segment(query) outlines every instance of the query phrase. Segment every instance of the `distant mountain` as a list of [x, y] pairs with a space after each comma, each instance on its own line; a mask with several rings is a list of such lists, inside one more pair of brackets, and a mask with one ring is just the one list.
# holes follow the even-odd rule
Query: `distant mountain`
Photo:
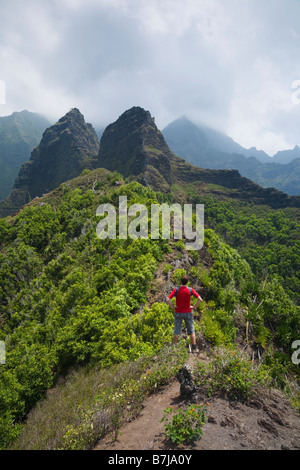
[[100, 140], [102, 136], [105, 129], [105, 127], [95, 127], [95, 130], [97, 135], [99, 139]]
[[280, 163], [285, 164], [289, 163], [296, 159], [300, 159], [300, 148], [297, 144], [293, 149], [288, 150], [280, 151], [275, 154], [273, 158], [276, 163]]
[[[172, 122], [162, 131], [167, 143], [172, 151], [189, 162], [199, 167], [213, 169], [235, 169], [239, 171], [241, 175], [246, 177], [264, 187], [273, 187], [290, 195], [300, 195], [300, 161], [294, 159], [300, 153], [300, 149], [296, 147], [293, 151], [279, 152], [274, 159], [262, 151], [259, 151], [255, 148], [246, 149], [235, 142], [229, 137], [217, 131], [204, 126], [199, 126], [193, 123], [186, 118], [181, 118]], [[281, 164], [278, 162], [284, 162], [287, 164]]]
[[[208, 148], [214, 149], [223, 152], [228, 153], [239, 154], [243, 155], [247, 157], [254, 157], [261, 162], [265, 163], [273, 161], [271, 157], [265, 152], [261, 150], [257, 150], [255, 146], [247, 149], [235, 142], [232, 138], [221, 132], [217, 130], [208, 127], [202, 124], [199, 124], [195, 126], [203, 132], [207, 139], [208, 143]], [[181, 119], [186, 120], [186, 117]]]
[[193, 165], [173, 153], [170, 149], [162, 133], [157, 127], [149, 111], [139, 107], [133, 107], [122, 114], [116, 121], [105, 128], [100, 141], [92, 125], [85, 122], [84, 117], [78, 109], [74, 108], [44, 132], [41, 142], [32, 152], [30, 160], [23, 164], [9, 197], [0, 203], [0, 217], [16, 214], [21, 207], [33, 199], [51, 191], [61, 184], [80, 175], [84, 169], [104, 168], [111, 171], [117, 171], [130, 180], [134, 180], [157, 191], [169, 193], [175, 188], [189, 188], [201, 195], [213, 194], [217, 197], [250, 200], [256, 204], [267, 204], [272, 208], [300, 207], [300, 198], [293, 198], [275, 189], [266, 189], [241, 175], [235, 168], [234, 164], [238, 161], [248, 164], [250, 169], [254, 168], [253, 161], [259, 163], [254, 157], [247, 158], [241, 155], [224, 153], [219, 150], [209, 150], [209, 137], [192, 125], [188, 126], [190, 149], [193, 144], [197, 150], [192, 134], [194, 131], [203, 158], [207, 158], [207, 166], [215, 155], [215, 160], [225, 155], [233, 160], [226, 169], [208, 169]]
[[78, 109], [74, 108], [63, 117], [55, 124], [47, 129], [44, 133], [41, 142], [32, 152], [30, 160], [23, 164], [14, 185], [13, 190], [7, 199], [0, 204], [0, 216], [10, 215], [16, 212], [25, 204], [35, 197], [39, 196], [52, 190], [59, 186], [62, 182], [77, 176], [86, 168], [92, 169], [94, 165], [94, 159], [97, 155], [99, 150], [99, 140], [91, 124], [86, 123], [83, 116]]
[[[139, 107], [133, 107], [121, 115], [116, 122], [109, 125], [105, 130], [100, 141], [100, 149], [96, 163], [97, 167], [119, 172], [125, 177], [136, 180], [157, 191], [168, 193], [174, 185], [180, 187], [187, 185], [194, 185], [199, 195], [213, 193], [222, 198], [227, 197], [233, 198], [246, 199], [258, 204], [267, 204], [275, 208], [291, 206], [300, 207], [300, 198], [290, 197], [286, 194], [275, 189], [265, 189], [247, 178], [241, 176], [238, 171], [230, 169], [207, 169], [195, 166], [174, 154], [170, 149], [162, 133], [157, 127], [149, 112]], [[195, 127], [189, 125], [190, 136], [195, 131], [198, 142], [203, 138], [203, 142], [200, 148], [205, 156], [205, 141], [207, 137], [200, 133], [196, 133]], [[221, 151], [215, 150], [215, 155], [220, 155]], [[196, 141], [191, 138], [189, 141], [191, 145]], [[235, 156], [242, 159], [247, 160], [245, 156]]]
[[205, 124], [195, 124], [185, 117], [184, 116], [169, 124], [162, 132], [169, 146], [176, 154], [181, 156], [182, 152], [189, 153], [191, 159], [195, 155], [197, 160], [197, 155], [199, 150], [207, 152], [209, 150], [219, 151], [223, 154], [236, 154], [243, 155], [247, 157], [253, 157], [262, 162], [271, 162], [274, 160], [268, 154], [261, 150], [258, 150], [254, 147], [247, 149], [237, 143], [231, 138], [224, 133], [204, 125]]
[[50, 123], [41, 115], [25, 110], [21, 112], [15, 112], [9, 116], [0, 117], [0, 200], [6, 199], [13, 187], [14, 182], [22, 165], [25, 161], [29, 160], [32, 150], [37, 146], [41, 139], [43, 133]]

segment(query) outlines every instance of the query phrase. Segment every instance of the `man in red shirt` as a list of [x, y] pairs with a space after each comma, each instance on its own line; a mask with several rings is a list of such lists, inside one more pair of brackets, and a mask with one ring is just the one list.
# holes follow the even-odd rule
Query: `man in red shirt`
[[[187, 287], [188, 280], [187, 276], [183, 276], [181, 280], [182, 285], [179, 287], [173, 289], [173, 290], [167, 299], [167, 303], [173, 308], [175, 309], [174, 332], [173, 343], [175, 345], [178, 341], [178, 337], [181, 332], [182, 320], [184, 320], [187, 328], [187, 331], [191, 338], [192, 352], [198, 352], [196, 344], [196, 339], [194, 327], [194, 323], [192, 310], [196, 309], [202, 300], [203, 300], [197, 292], [192, 288]], [[191, 305], [190, 300], [192, 295], [198, 299], [195, 305]], [[174, 306], [171, 300], [175, 295], [176, 299], [176, 306]]]

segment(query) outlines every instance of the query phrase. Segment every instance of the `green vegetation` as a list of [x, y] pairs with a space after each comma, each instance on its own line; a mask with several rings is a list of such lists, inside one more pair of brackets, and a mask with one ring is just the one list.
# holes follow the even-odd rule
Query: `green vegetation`
[[[205, 408], [201, 405], [195, 404], [197, 405], [191, 405], [184, 409], [179, 408], [176, 412], [172, 407], [166, 408], [164, 411], [164, 415], [161, 421], [165, 423], [165, 434], [173, 444], [182, 444], [184, 443], [189, 444], [200, 438], [202, 434], [202, 428], [206, 421]], [[172, 416], [172, 420], [170, 420]]]
[[[103, 170], [82, 173], [82, 175], [21, 210], [15, 218], [0, 219], [0, 306], [0, 339], [6, 344], [6, 366], [0, 366], [0, 448], [71, 449], [90, 449], [99, 438], [110, 432], [115, 435], [128, 415], [135, 416], [145, 396], [175, 375], [184, 358], [182, 350], [170, 348], [173, 331], [173, 310], [164, 303], [147, 304], [147, 294], [160, 262], [164, 271], [176, 285], [183, 271], [164, 261], [171, 252], [185, 256], [184, 242], [171, 243], [167, 240], [135, 239], [98, 240], [96, 233], [97, 222], [96, 209], [102, 202], [118, 206], [119, 195], [127, 195], [129, 205], [138, 202], [150, 207], [151, 203], [170, 202], [170, 196], [157, 193], [135, 182], [126, 184], [120, 175]], [[205, 249], [211, 260], [211, 265], [205, 263], [203, 252], [189, 253], [191, 264], [187, 274], [200, 285], [204, 301], [198, 308], [196, 330], [214, 347], [220, 348], [207, 370], [199, 368], [197, 379], [211, 394], [218, 390], [232, 397], [249, 397], [255, 385], [268, 382], [283, 389], [291, 395], [291, 380], [299, 380], [299, 369], [291, 361], [291, 343], [300, 338], [299, 275], [299, 228], [296, 211], [260, 211], [256, 206], [222, 202], [209, 198], [204, 200], [206, 211]], [[193, 424], [199, 414], [185, 412], [173, 421], [169, 431], [179, 429], [176, 421], [188, 416]], [[253, 357], [238, 354], [238, 346], [247, 347]]]
[[300, 237], [299, 210], [295, 209], [275, 210], [250, 203], [251, 204], [242, 204], [235, 201], [222, 202], [207, 196], [201, 202], [205, 204], [206, 225], [210, 227], [220, 235], [226, 243], [237, 249], [250, 266], [257, 279], [261, 281], [270, 278], [276, 278], [290, 297], [299, 305], [300, 300], [299, 296], [300, 290]]
[[39, 403], [34, 412], [30, 415], [14, 448], [18, 450], [31, 449], [35, 450], [44, 449], [79, 450], [92, 448], [100, 438], [107, 434], [111, 434], [116, 437], [123, 422], [136, 417], [147, 394], [152, 393], [174, 376], [187, 358], [186, 348], [181, 347], [176, 348], [164, 346], [160, 352], [153, 358], [142, 357], [135, 361], [129, 361], [106, 368], [96, 366], [86, 365], [78, 370], [74, 370]]
[[269, 375], [269, 371], [267, 366], [255, 364], [254, 361], [250, 361], [248, 355], [242, 353], [236, 349], [231, 349], [220, 347], [214, 350], [212, 359], [207, 366], [202, 363], [198, 363], [196, 373], [196, 380], [199, 387], [206, 390], [207, 396], [210, 396], [217, 392], [232, 399], [247, 399], [251, 397], [255, 388], [260, 385], [270, 383], [271, 379]]
[[[78, 188], [72, 191], [63, 184], [49, 202], [26, 207], [14, 219], [1, 221], [1, 237], [2, 243], [0, 276], [2, 288], [1, 295], [1, 328], [0, 339], [6, 342], [6, 366], [0, 369], [0, 407], [3, 420], [2, 424], [1, 447], [6, 447], [16, 436], [15, 423], [19, 423], [61, 374], [67, 372], [70, 367], [92, 363], [106, 367], [129, 360], [134, 360], [143, 355], [150, 357], [172, 337], [172, 316], [166, 304], [145, 308], [142, 315], [132, 315], [146, 300], [147, 289], [158, 263], [168, 249], [168, 243], [163, 240], [98, 240], [96, 233], [97, 218], [95, 214], [97, 205], [110, 197], [113, 202], [118, 198], [120, 189], [116, 190], [112, 182], [104, 178], [103, 185], [107, 185], [110, 195], [97, 197], [90, 190], [84, 191]], [[130, 201], [138, 197], [150, 201], [152, 193], [133, 182], [124, 189]]]

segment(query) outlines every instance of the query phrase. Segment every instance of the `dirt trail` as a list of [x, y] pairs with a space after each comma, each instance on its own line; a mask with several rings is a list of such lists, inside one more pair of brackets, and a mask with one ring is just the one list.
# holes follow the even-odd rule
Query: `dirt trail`
[[[164, 409], [171, 406], [177, 408], [186, 406], [186, 401], [181, 393], [179, 380], [174, 380], [144, 400], [142, 411], [137, 418], [121, 427], [119, 436], [115, 441], [108, 435], [96, 445], [95, 450], [225, 450], [278, 450], [285, 449], [300, 450], [300, 417], [290, 404], [287, 398], [279, 390], [260, 390], [252, 400], [245, 403], [235, 401], [231, 401], [217, 396], [203, 401], [207, 403], [207, 420], [203, 428], [203, 436], [195, 444], [187, 446], [183, 445], [175, 446], [167, 440], [164, 434], [164, 425], [161, 421]], [[172, 265], [173, 269], [184, 268], [188, 271], [193, 262], [191, 258], [184, 252], [179, 258], [177, 253], [173, 251], [165, 257], [157, 271], [156, 276], [149, 290], [147, 304], [164, 301], [174, 286], [169, 274], [164, 274], [164, 266], [167, 262]], [[201, 348], [199, 355], [190, 354], [187, 364], [192, 368], [195, 361], [208, 361], [205, 349]], [[212, 260], [205, 246], [201, 251], [201, 263], [208, 268], [212, 265]], [[193, 287], [205, 297], [204, 289], [195, 284]], [[200, 403], [203, 398], [202, 393], [195, 403]]]
[[[175, 409], [179, 407], [184, 407], [186, 403], [181, 395], [179, 381], [175, 380], [146, 399], [140, 415], [134, 420], [121, 427], [119, 437], [115, 441], [109, 436], [99, 442], [94, 450], [248, 450], [300, 450], [300, 417], [290, 404], [287, 398], [278, 390], [262, 390], [246, 403], [228, 400], [224, 398], [216, 397], [210, 399], [207, 406], [207, 421], [203, 427], [203, 434], [200, 440], [191, 445], [174, 445], [164, 436], [164, 425], [161, 421], [164, 409], [172, 405]], [[204, 352], [197, 355], [190, 355], [187, 362], [192, 368], [195, 360], [204, 361], [208, 360]]]
[[[143, 408], [139, 416], [134, 420], [122, 426], [119, 437], [115, 441], [110, 437], [105, 438], [96, 446], [95, 450], [143, 450], [166, 449], [170, 447], [168, 443], [164, 443], [164, 425], [161, 421], [163, 414], [163, 410], [173, 405], [175, 409], [182, 404], [182, 400], [180, 396], [180, 382], [175, 379], [167, 385], [160, 388], [157, 392], [146, 398], [143, 404]], [[205, 356], [191, 355], [186, 363], [192, 366], [196, 358], [205, 360]]]

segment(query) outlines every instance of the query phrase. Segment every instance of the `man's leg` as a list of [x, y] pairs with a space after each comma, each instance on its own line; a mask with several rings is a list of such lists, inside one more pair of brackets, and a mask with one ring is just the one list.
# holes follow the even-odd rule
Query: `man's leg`
[[197, 353], [199, 352], [196, 343], [196, 337], [194, 329], [194, 321], [192, 313], [190, 313], [187, 322], [188, 333], [190, 334], [191, 347], [191, 351]]
[[179, 314], [177, 313], [175, 313], [174, 326], [173, 343], [174, 345], [177, 344], [179, 335], [180, 335], [181, 331], [181, 327], [182, 321]]
[[196, 344], [196, 337], [195, 333], [192, 333], [190, 336], [191, 340], [191, 344], [194, 345]]

